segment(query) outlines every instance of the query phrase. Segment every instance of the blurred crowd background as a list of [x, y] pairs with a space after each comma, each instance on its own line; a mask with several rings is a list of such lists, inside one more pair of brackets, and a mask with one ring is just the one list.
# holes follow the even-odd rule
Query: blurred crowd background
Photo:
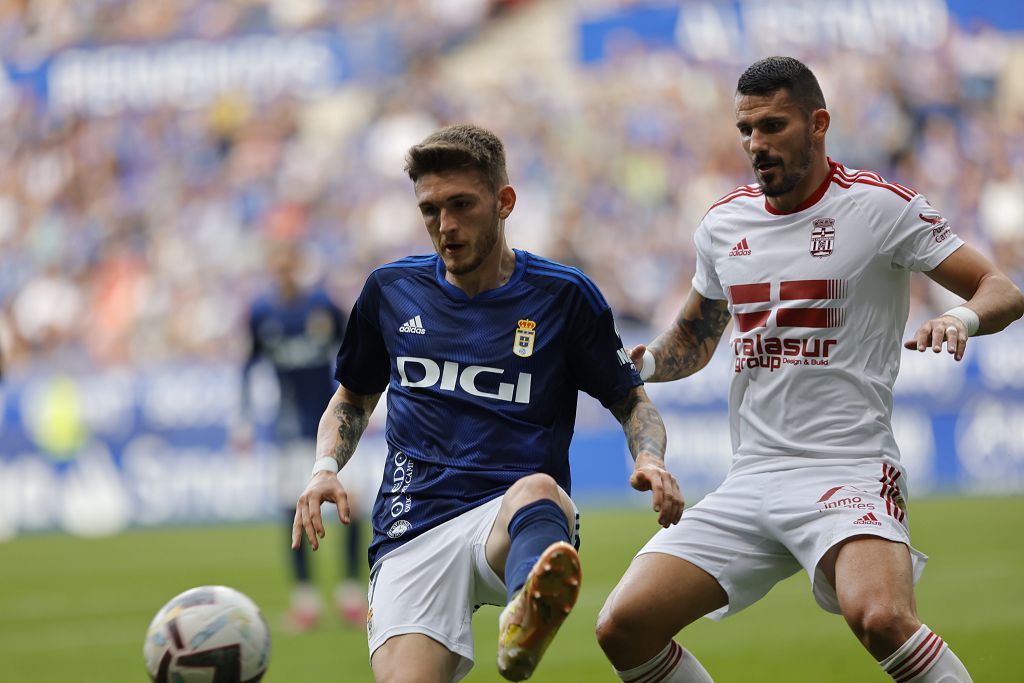
[[[692, 232], [710, 203], [752, 178], [732, 123], [732, 95], [744, 62], [694, 59], [681, 50], [651, 48], [640, 41], [621, 39], [599, 63], [583, 63], [574, 44], [581, 23], [654, 3], [467, 0], [344, 0], [187, 0], [153, 3], [112, 0], [0, 0], [0, 55], [9, 76], [0, 75], [0, 350], [8, 377], [46, 367], [144, 366], [184, 358], [243, 359], [248, 302], [267, 284], [266, 256], [282, 240], [298, 240], [308, 256], [307, 278], [322, 281], [346, 311], [370, 269], [388, 260], [431, 250], [402, 167], [404, 150], [440, 125], [467, 120], [492, 129], [507, 143], [510, 177], [521, 198], [509, 225], [512, 243], [581, 267], [595, 278], [623, 321], [663, 324], [687, 289], [693, 265]], [[829, 154], [849, 167], [870, 169], [923, 192], [964, 238], [992, 256], [1019, 284], [1024, 284], [1024, 50], [1017, 34], [951, 21], [932, 49], [910, 54], [842, 49], [828, 43], [797, 52], [818, 73], [832, 115]], [[62, 104], [14, 75], [46, 67], [51, 77], [68, 49], [225, 41], [254, 34], [333, 36], [386, 42], [395, 68], [358, 70], [313, 93], [279, 89], [272, 97], [224, 88], [204, 98], [101, 108]], [[939, 307], [936, 291], [922, 278], [914, 288], [915, 305]]]

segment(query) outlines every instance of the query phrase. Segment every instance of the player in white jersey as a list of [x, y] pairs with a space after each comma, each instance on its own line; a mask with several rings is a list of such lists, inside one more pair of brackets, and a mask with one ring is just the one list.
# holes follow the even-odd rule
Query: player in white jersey
[[669, 381], [690, 375], [707, 364], [730, 318], [734, 320], [730, 423], [735, 460], [723, 485], [685, 513], [679, 525], [658, 532], [636, 557], [599, 616], [598, 639], [622, 680], [647, 683], [711, 681], [708, 671], [672, 637], [704, 614], [717, 619], [747, 607], [802, 567], [808, 573], [815, 598], [823, 608], [842, 615], [859, 640], [895, 681], [970, 681], [969, 673], [945, 643], [917, 618], [913, 588], [927, 558], [909, 546], [905, 478], [891, 426], [892, 390], [899, 366], [900, 342], [908, 315], [910, 271], [922, 271], [967, 302], [923, 324], [905, 348], [940, 352], [944, 346], [959, 361], [970, 335], [996, 333], [1024, 314], [1022, 293], [981, 254], [963, 243], [921, 195], [870, 172], [850, 170], [826, 157], [825, 143], [830, 117], [815, 76], [795, 58], [771, 57], [753, 64], [739, 79], [735, 102], [736, 126], [759, 183], [738, 188], [711, 207], [695, 234], [697, 261], [693, 288], [674, 325], [647, 346], [637, 346], [630, 355], [649, 381]]

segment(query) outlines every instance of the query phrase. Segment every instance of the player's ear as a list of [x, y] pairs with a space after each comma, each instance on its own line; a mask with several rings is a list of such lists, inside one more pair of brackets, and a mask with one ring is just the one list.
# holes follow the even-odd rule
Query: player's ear
[[499, 217], [503, 220], [507, 218], [511, 213], [516, 203], [516, 194], [513, 188], [509, 185], [505, 185], [498, 191]]
[[811, 131], [812, 139], [817, 143], [822, 143], [824, 139], [830, 124], [830, 113], [824, 108], [814, 110], [811, 114]]

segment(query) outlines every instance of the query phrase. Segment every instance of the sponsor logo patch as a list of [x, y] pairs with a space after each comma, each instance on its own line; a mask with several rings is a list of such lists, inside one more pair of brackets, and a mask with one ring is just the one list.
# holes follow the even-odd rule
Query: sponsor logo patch
[[426, 330], [423, 326], [420, 315], [416, 315], [399, 327], [398, 331], [402, 333], [423, 335], [426, 334]]
[[742, 240], [735, 245], [729, 253], [729, 257], [744, 256], [749, 256], [752, 252], [745, 237]]
[[387, 533], [388, 537], [393, 539], [401, 537], [405, 533], [411, 528], [411, 523], [403, 518], [393, 523]]
[[859, 519], [853, 522], [853, 524], [858, 525], [863, 525], [882, 526], [881, 522], [879, 522], [876, 516], [872, 513], [868, 513]]
[[844, 485], [840, 485], [831, 488], [824, 492], [816, 502], [819, 512], [825, 512], [829, 510], [842, 508], [849, 509], [870, 511], [875, 509], [875, 504], [871, 502], [866, 502], [861, 494], [868, 495], [864, 491]]
[[941, 243], [950, 237], [952, 233], [948, 225], [948, 221], [943, 217], [939, 215], [926, 216], [922, 212], [918, 217], [925, 222], [931, 225], [932, 236], [936, 243]]

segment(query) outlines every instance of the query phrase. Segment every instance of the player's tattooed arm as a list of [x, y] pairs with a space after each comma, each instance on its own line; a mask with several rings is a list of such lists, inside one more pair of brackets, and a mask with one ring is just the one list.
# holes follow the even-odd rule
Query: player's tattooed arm
[[726, 301], [707, 299], [692, 289], [673, 326], [657, 337], [648, 347], [655, 359], [655, 372], [649, 379], [653, 381], [668, 381], [692, 375], [708, 363], [721, 337], [731, 318]]
[[611, 406], [610, 410], [623, 427], [629, 449], [635, 461], [642, 454], [653, 460], [663, 464], [666, 445], [666, 433], [662, 418], [641, 385], [632, 389], [626, 398]]
[[364, 395], [348, 391], [344, 386], [340, 386], [332, 398], [319, 423], [317, 438], [316, 457], [328, 456], [336, 459], [340, 470], [350, 460], [362, 435], [366, 428], [371, 414], [382, 394]]
[[666, 434], [662, 418], [640, 385], [632, 389], [625, 399], [609, 408], [622, 425], [631, 452], [635, 461], [634, 470], [630, 477], [630, 486], [640, 491], [650, 491], [652, 495], [652, 508], [657, 513], [659, 523], [665, 528], [680, 521], [685, 502], [676, 479], [665, 467], [664, 458], [666, 443]]

